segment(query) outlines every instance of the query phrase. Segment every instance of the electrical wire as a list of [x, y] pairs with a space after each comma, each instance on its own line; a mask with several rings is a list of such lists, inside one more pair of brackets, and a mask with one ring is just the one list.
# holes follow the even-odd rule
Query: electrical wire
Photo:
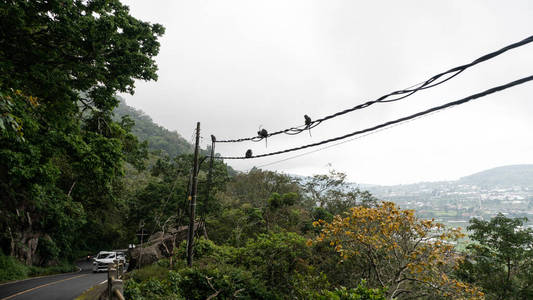
[[454, 78], [467, 69], [481, 63], [500, 55], [512, 49], [520, 47], [529, 43], [533, 42], [533, 35], [527, 38], [480, 57], [472, 62], [451, 69], [433, 76], [427, 80], [407, 88], [389, 93], [378, 98], [355, 106], [351, 108], [335, 113], [310, 122], [310, 123], [273, 132], [266, 135], [260, 135], [252, 137], [226, 140], [217, 140], [216, 143], [233, 143], [247, 141], [257, 142], [269, 137], [281, 134], [295, 135], [313, 128], [325, 121], [348, 113], [368, 107], [376, 103], [387, 103], [401, 100], [410, 96], [419, 91], [434, 87]]
[[360, 130], [341, 136], [310, 144], [284, 150], [257, 155], [253, 155], [240, 157], [214, 157], [221, 159], [251, 159], [277, 155], [304, 149], [321, 145], [345, 139], [354, 136], [371, 132], [416, 118], [441, 110], [454, 106], [460, 105], [485, 96], [525, 83], [533, 80], [533, 75], [507, 83], [507, 84], [494, 87], [479, 93], [474, 94], [464, 98], [441, 105], [404, 117], [383, 123], [375, 126]]
[[[396, 127], [400, 125], [406, 124], [419, 119], [430, 116], [436, 113], [440, 112], [453, 107], [448, 107], [439, 111], [435, 111], [426, 115], [420, 116], [413, 119], [408, 120], [404, 122], [394, 124], [387, 127], [380, 128], [380, 129], [363, 134], [350, 139], [346, 140], [330, 145], [299, 154], [275, 161], [261, 165], [255, 166], [255, 168], [261, 168], [290, 160], [308, 155], [314, 153], [331, 148], [347, 143], [360, 139], [379, 132]], [[244, 171], [247, 172], [252, 169]]]

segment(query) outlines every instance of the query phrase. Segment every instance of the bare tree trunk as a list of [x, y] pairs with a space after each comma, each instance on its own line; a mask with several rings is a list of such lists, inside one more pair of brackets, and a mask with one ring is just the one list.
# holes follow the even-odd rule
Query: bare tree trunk
[[12, 256], [16, 255], [15, 254], [15, 241], [13, 235], [13, 233], [10, 226], [7, 227], [8, 229], [10, 241], [10, 251], [9, 255]]
[[175, 253], [176, 245], [176, 234], [173, 234], [172, 243], [172, 249], [171, 254], [169, 260], [170, 269], [172, 270], [173, 268], [173, 257]]
[[68, 193], [67, 196], [68, 197], [70, 197], [72, 191], [76, 184], [76, 181], [74, 181], [70, 188]]
[[207, 240], [209, 239], [208, 236], [206, 228], [205, 221], [203, 221], [202, 224], [202, 229], [204, 238]]
[[30, 228], [23, 232], [15, 235], [15, 236], [12, 240], [13, 247], [12, 254], [27, 265], [31, 265], [33, 262], [34, 256], [36, 252], [39, 240], [41, 234], [37, 233], [32, 233]]

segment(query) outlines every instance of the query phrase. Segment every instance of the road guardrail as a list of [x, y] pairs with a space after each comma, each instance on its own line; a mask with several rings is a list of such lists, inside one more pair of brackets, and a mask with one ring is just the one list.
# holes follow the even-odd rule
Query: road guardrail
[[107, 281], [108, 287], [107, 289], [108, 293], [108, 299], [110, 300], [117, 299], [121, 300], [125, 300], [125, 299], [122, 293], [123, 286], [122, 281], [124, 273], [125, 263], [119, 260], [114, 260], [113, 263], [108, 265], [108, 277]]

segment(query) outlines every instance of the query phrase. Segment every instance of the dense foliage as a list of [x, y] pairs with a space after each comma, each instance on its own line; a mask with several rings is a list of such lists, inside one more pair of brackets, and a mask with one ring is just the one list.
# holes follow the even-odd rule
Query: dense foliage
[[210, 299], [216, 297], [220, 299], [338, 299], [385, 299], [383, 290], [368, 288], [364, 282], [360, 282], [356, 287], [349, 289], [343, 287], [327, 290], [330, 285], [324, 276], [317, 276], [313, 267], [307, 264], [312, 250], [305, 245], [305, 239], [294, 233], [281, 232], [260, 235], [256, 240], [249, 240], [244, 247], [221, 246], [200, 238], [194, 249], [197, 261], [193, 267], [186, 267], [184, 258], [185, 242], [180, 246], [177, 256], [181, 263], [173, 268], [169, 268], [167, 262], [163, 261], [133, 272], [126, 283], [125, 296], [131, 299]]
[[156, 80], [156, 67], [153, 58], [159, 51], [158, 37], [163, 34], [163, 27], [138, 20], [129, 15], [128, 8], [117, 1], [24, 1], [3, 1], [0, 5], [0, 114], [0, 245], [4, 252], [29, 264], [50, 264], [61, 258], [73, 258], [79, 251], [112, 245], [121, 233], [120, 211], [124, 206], [119, 197], [124, 163], [128, 162], [139, 169], [143, 167], [147, 149], [129, 132], [131, 128], [127, 122], [114, 122], [111, 117], [112, 111], [118, 102], [114, 96], [116, 92], [133, 92], [135, 79]]
[[461, 260], [456, 256], [452, 242], [463, 236], [458, 229], [445, 229], [443, 225], [430, 220], [420, 220], [414, 215], [414, 211], [398, 209], [393, 203], [386, 202], [374, 207], [352, 207], [345, 218], [337, 215], [331, 223], [320, 220], [313, 224], [321, 227], [321, 232], [315, 241], [333, 247], [342, 259], [352, 266], [352, 273], [347, 275], [344, 280], [348, 284], [362, 277], [375, 285], [386, 289], [390, 298], [414, 298], [464, 295], [465, 298], [473, 299], [482, 297], [482, 293], [476, 289], [448, 276], [458, 265]]
[[31, 265], [30, 266], [26, 265], [15, 258], [11, 256], [7, 256], [0, 252], [0, 283], [7, 281], [17, 280], [32, 276], [40, 276], [54, 274], [58, 273], [73, 272], [79, 269], [73, 264], [66, 262], [53, 266], [47, 267], [43, 267]]
[[463, 280], [480, 286], [486, 291], [488, 299], [529, 299], [533, 297], [532, 277], [533, 271], [533, 230], [523, 227], [526, 218], [518, 218], [514, 219], [508, 218], [500, 213], [489, 221], [473, 219], [468, 228], [473, 234], [469, 237], [475, 242], [467, 246], [467, 259], [463, 262], [458, 274]]
[[[347, 299], [484, 298], [483, 292], [473, 284], [462, 281], [456, 274], [463, 260], [462, 256], [454, 251], [453, 242], [463, 235], [457, 230], [447, 229], [435, 221], [418, 219], [413, 211], [400, 209], [393, 204], [379, 202], [369, 194], [353, 189], [344, 181], [344, 175], [333, 171], [327, 175], [315, 176], [312, 183], [308, 180], [298, 180], [286, 175], [255, 169], [246, 174], [238, 174], [222, 185], [214, 199], [219, 205], [217, 209], [207, 212], [206, 221], [209, 239], [202, 238], [196, 241], [194, 251], [194, 265], [190, 268], [185, 266], [186, 252], [185, 240], [174, 252], [173, 263], [166, 260], [132, 273], [126, 285], [127, 295], [133, 299], [165, 298], [204, 299], [215, 296], [221, 299], [243, 298], [248, 299]], [[317, 192], [340, 196], [330, 199], [325, 199], [322, 206], [317, 200]], [[339, 207], [350, 204], [355, 206], [340, 214], [334, 215]]]

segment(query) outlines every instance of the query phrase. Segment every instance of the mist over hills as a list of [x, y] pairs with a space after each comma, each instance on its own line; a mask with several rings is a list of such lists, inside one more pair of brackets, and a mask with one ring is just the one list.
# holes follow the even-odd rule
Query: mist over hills
[[483, 187], [492, 186], [516, 186], [533, 187], [533, 164], [525, 164], [521, 165], [511, 165], [498, 167], [479, 172], [471, 175], [460, 178], [459, 182], [463, 184], [469, 184]]
[[157, 124], [146, 114], [142, 111], [129, 106], [122, 97], [116, 97], [120, 100], [119, 105], [114, 111], [115, 117], [119, 119], [124, 116], [128, 115], [135, 123], [132, 129], [132, 133], [139, 138], [140, 141], [146, 141], [150, 150], [155, 151], [159, 150], [171, 157], [186, 153], [192, 153], [194, 149], [192, 144], [190, 143], [177, 132], [175, 131], [171, 131]]
[[360, 187], [371, 190], [392, 189], [415, 189], [420, 188], [425, 189], [433, 186], [435, 187], [445, 185], [466, 185], [477, 186], [481, 188], [499, 188], [512, 187], [516, 186], [533, 188], [533, 164], [521, 164], [517, 165], [510, 165], [497, 167], [485, 170], [469, 175], [462, 177], [459, 180], [427, 182], [421, 182], [410, 184], [392, 185], [360, 184]]
[[419, 215], [428, 218], [437, 218], [444, 222], [466, 222], [472, 217], [489, 219], [499, 213], [514, 217], [527, 217], [533, 221], [533, 165], [529, 164], [515, 165], [503, 166], [486, 170], [452, 181], [426, 182], [404, 185], [387, 186], [361, 185], [360, 187], [369, 191], [381, 200], [396, 202], [404, 208], [415, 209]]
[[[418, 194], [422, 191], [432, 190], [437, 191], [443, 188], [450, 189], [456, 186], [475, 186], [481, 189], [509, 188], [514, 187], [533, 188], [533, 164], [522, 164], [503, 166], [489, 169], [466, 176], [454, 181], [424, 182], [411, 184], [387, 186], [372, 184], [353, 184], [370, 191], [378, 196], [385, 196], [391, 193], [408, 193], [413, 192]], [[130, 116], [136, 125], [132, 128], [132, 133], [142, 141], [147, 141], [150, 150], [154, 151], [159, 151], [172, 157], [181, 154], [193, 152], [193, 145], [179, 134], [178, 132], [169, 130], [157, 124], [146, 114], [142, 111], [129, 106], [122, 97], [117, 97], [120, 101], [119, 106], [114, 110], [117, 120], [126, 115]], [[293, 176], [303, 179], [307, 176]]]

